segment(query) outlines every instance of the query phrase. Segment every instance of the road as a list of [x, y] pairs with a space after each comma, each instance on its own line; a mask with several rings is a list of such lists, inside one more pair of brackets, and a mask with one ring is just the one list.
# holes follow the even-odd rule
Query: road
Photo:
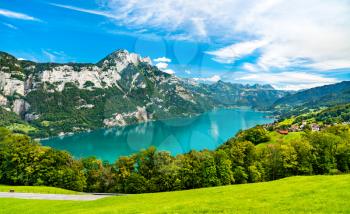
[[83, 194], [79, 195], [61, 194], [51, 194], [31, 193], [18, 193], [0, 192], [0, 198], [11, 198], [28, 199], [32, 199], [51, 200], [65, 200], [84, 201], [91, 201], [107, 197], [109, 197], [112, 195], [103, 195]]

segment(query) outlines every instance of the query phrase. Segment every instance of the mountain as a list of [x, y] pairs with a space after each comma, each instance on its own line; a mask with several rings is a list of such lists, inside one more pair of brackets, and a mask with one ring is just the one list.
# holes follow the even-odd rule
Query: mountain
[[271, 107], [269, 108], [275, 112], [275, 114], [282, 118], [286, 118], [297, 115], [309, 113], [311, 111], [321, 109], [325, 107], [331, 107], [339, 105], [344, 104], [350, 103], [350, 81], [344, 81], [339, 83], [317, 87], [297, 92], [297, 93], [287, 95], [276, 101]]
[[219, 81], [211, 85], [208, 85], [208, 89], [211, 93], [211, 96], [215, 103], [221, 103], [224, 105], [249, 106], [255, 108], [263, 109], [273, 104], [276, 99], [281, 98], [289, 93], [282, 91], [276, 90], [270, 85], [262, 85], [256, 84], [251, 86], [247, 85], [230, 83]]
[[39, 63], [19, 60], [5, 52], [0, 52], [0, 107], [9, 112], [13, 112], [25, 121], [24, 126], [31, 126], [29, 134], [33, 136], [50, 136], [62, 133], [86, 130], [107, 126], [125, 125], [145, 121], [193, 115], [215, 108], [239, 106], [248, 106], [257, 108], [269, 105], [287, 93], [275, 90], [270, 86], [233, 84], [220, 81], [211, 85], [197, 82], [190, 79], [183, 79], [163, 72], [151, 65], [151, 60], [123, 50], [119, 50], [110, 54], [95, 64], [89, 63]]
[[273, 106], [275, 107], [292, 106], [303, 106], [313, 108], [311, 107], [329, 106], [333, 106], [333, 105], [349, 103], [350, 101], [350, 81], [344, 81], [339, 83], [328, 85], [322, 86], [301, 91], [297, 93], [288, 95], [276, 101]]

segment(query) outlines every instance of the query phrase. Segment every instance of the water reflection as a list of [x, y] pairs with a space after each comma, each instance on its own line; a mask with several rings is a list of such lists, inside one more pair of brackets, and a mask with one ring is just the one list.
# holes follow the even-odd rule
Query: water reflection
[[42, 141], [43, 144], [60, 149], [69, 150], [76, 158], [91, 156], [95, 156], [102, 159], [112, 161], [116, 160], [118, 157], [132, 154], [153, 145], [160, 150], [170, 151], [174, 155], [187, 152], [193, 149], [199, 150], [206, 149], [214, 149], [231, 137], [239, 130], [259, 124], [270, 122], [273, 120], [265, 117], [266, 113], [256, 112], [251, 110], [233, 109], [221, 109], [194, 117], [181, 119], [175, 119], [160, 121], [156, 121], [122, 127], [117, 127], [110, 129], [102, 129], [90, 132], [77, 134], [70, 136], [58, 137]]

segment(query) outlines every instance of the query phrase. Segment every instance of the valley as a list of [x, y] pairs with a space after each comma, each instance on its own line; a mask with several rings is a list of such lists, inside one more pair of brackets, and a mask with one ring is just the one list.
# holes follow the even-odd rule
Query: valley
[[350, 213], [350, 63], [350, 0], [245, 1], [241, 0], [210, 1], [142, 0], [64, 0], [0, 1], [0, 214], [50, 213], [54, 214], [165, 213]]
[[[222, 108], [246, 106], [257, 109], [264, 109], [289, 92], [274, 90], [270, 85], [248, 85], [228, 83], [220, 81], [210, 84], [200, 83], [190, 79], [179, 78], [161, 71], [152, 65], [149, 58], [143, 58], [136, 54], [121, 50], [112, 53], [95, 64], [78, 64], [36, 63], [28, 61], [19, 60], [12, 56], [5, 53], [0, 53], [0, 106], [4, 119], [0, 125], [8, 127], [12, 130], [28, 134], [32, 136], [41, 138], [60, 135], [71, 132], [78, 132], [92, 130], [104, 127], [123, 126], [136, 123], [178, 117], [185, 117], [197, 115], [216, 108]], [[17, 125], [13, 126], [14, 120]]]

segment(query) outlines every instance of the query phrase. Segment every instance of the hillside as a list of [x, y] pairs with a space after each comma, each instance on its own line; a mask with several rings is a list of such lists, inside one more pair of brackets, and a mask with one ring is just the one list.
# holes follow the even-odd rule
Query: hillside
[[139, 122], [177, 117], [182, 117], [201, 113], [214, 108], [238, 106], [248, 106], [257, 108], [269, 105], [286, 94], [282, 91], [275, 90], [270, 86], [257, 85], [253, 86], [220, 82], [210, 85], [193, 81], [189, 79], [183, 79], [163, 72], [153, 65], [149, 58], [144, 58], [134, 53], [130, 53], [124, 50], [119, 50], [110, 54], [95, 64], [89, 63], [39, 63], [19, 60], [5, 52], [0, 52], [0, 107], [8, 111], [14, 112], [22, 119], [29, 123], [36, 130], [28, 131], [31, 136], [42, 137], [87, 130], [108, 126], [126, 125]]
[[292, 106], [302, 106], [310, 108], [318, 107], [323, 106], [331, 106], [339, 104], [350, 103], [350, 81], [344, 81], [339, 83], [309, 89], [298, 92], [297, 93], [288, 95], [276, 101], [273, 106], [275, 107]]
[[314, 176], [292, 177], [271, 182], [207, 188], [193, 190], [161, 193], [145, 194], [111, 197], [90, 202], [58, 201], [29, 200], [13, 199], [0, 199], [0, 213], [67, 213], [179, 213], [231, 213], [235, 212], [240, 213], [346, 213], [350, 212], [350, 205], [346, 199], [350, 197], [350, 175], [340, 175], [336, 176]]

